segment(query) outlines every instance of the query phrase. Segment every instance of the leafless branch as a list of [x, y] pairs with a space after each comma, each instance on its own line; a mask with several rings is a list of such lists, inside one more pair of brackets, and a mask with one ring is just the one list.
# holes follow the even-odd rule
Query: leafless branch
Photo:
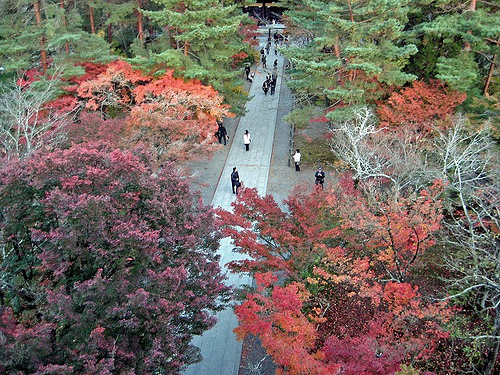
[[59, 73], [45, 82], [43, 87], [39, 84], [20, 85], [16, 83], [12, 85], [3, 87], [0, 97], [0, 142], [2, 155], [8, 159], [25, 157], [41, 147], [50, 147], [64, 140], [65, 136], [63, 132], [64, 127], [71, 118], [71, 113], [66, 112], [61, 113], [47, 105], [53, 99], [60, 81]]

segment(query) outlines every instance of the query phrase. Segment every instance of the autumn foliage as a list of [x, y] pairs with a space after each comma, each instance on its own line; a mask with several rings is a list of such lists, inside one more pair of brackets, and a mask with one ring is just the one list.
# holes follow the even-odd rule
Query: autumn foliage
[[139, 143], [146, 144], [152, 148], [160, 160], [182, 159], [195, 152], [206, 152], [213, 149], [212, 145], [215, 141], [214, 133], [217, 129], [217, 120], [230, 115], [228, 106], [223, 103], [223, 99], [214, 89], [195, 80], [186, 81], [180, 78], [175, 78], [172, 69], [158, 77], [145, 74], [124, 61], [118, 60], [107, 66], [105, 70], [93, 79], [80, 83], [78, 90], [78, 97], [84, 101], [87, 110], [100, 112], [106, 121], [113, 113], [124, 119], [124, 123], [121, 146], [132, 147]]
[[374, 197], [354, 188], [352, 181], [345, 177], [334, 189], [309, 193], [297, 191], [287, 199], [287, 212], [282, 211], [270, 196], [260, 197], [254, 190], [245, 189], [233, 205], [233, 212], [218, 211], [226, 234], [231, 236], [238, 251], [247, 254], [247, 259], [231, 263], [232, 269], [254, 274], [257, 286], [236, 309], [240, 325], [235, 331], [241, 339], [249, 335], [258, 336], [278, 367], [277, 374], [392, 374], [400, 370], [402, 364], [410, 363], [425, 371], [437, 349], [439, 340], [449, 338], [443, 326], [453, 313], [443, 304], [430, 302], [419, 294], [419, 285], [425, 285], [426, 279], [416, 275], [425, 266], [423, 256], [432, 243], [431, 236], [439, 227], [441, 206], [437, 195], [442, 189], [440, 183], [407, 197]]
[[426, 131], [431, 131], [433, 126], [448, 127], [450, 124], [448, 116], [454, 113], [457, 106], [464, 102], [466, 98], [466, 94], [452, 90], [443, 83], [437, 80], [432, 80], [429, 84], [421, 81], [414, 81], [411, 86], [403, 89], [399, 92], [394, 92], [389, 98], [385, 104], [380, 104], [377, 110], [380, 120], [380, 125], [390, 127], [408, 126], [415, 130]]
[[191, 194], [187, 185], [177, 175], [171, 164], [153, 172], [150, 154], [140, 151], [121, 152], [101, 143], [75, 146], [63, 151], [37, 153], [27, 160], [10, 164], [0, 172], [1, 243], [4, 250], [0, 256], [0, 272], [3, 278], [0, 293], [0, 335], [2, 342], [0, 353], [0, 373], [24, 374], [149, 374], [161, 371], [175, 375], [182, 366], [196, 359], [195, 352], [188, 346], [193, 334], [200, 334], [215, 323], [213, 313], [221, 308], [227, 289], [224, 285], [216, 253], [220, 236], [216, 227], [212, 209], [202, 205], [200, 198]]

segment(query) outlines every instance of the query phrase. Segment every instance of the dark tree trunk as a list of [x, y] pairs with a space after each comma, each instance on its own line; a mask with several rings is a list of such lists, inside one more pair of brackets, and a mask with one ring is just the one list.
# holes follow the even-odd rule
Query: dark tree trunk
[[[63, 13], [62, 15], [63, 19], [63, 23], [66, 28], [67, 26], [67, 20], [65, 14], [65, 2], [64, 0], [60, 0], [59, 4], [62, 9], [63, 9]], [[65, 42], [65, 51], [68, 55], [69, 53], [69, 43], [67, 42]]]
[[[45, 35], [42, 34], [41, 39], [40, 37], [41, 62], [43, 73], [44, 75], [45, 73], [46, 75], [48, 66], [47, 61], [46, 42]], [[36, 18], [37, 26], [41, 29], [42, 29], [42, 25], [41, 8], [40, 0], [35, 0], [33, 4], [34, 4], [35, 18]]]
[[141, 5], [141, 0], [138, 0], [138, 7], [136, 11], [137, 17], [137, 23], [138, 35], [138, 39], [142, 42], [144, 42], [143, 21], [143, 17], [141, 11], [140, 13]]
[[90, 25], [91, 30], [91, 34], [95, 34], [95, 29], [94, 12], [94, 8], [91, 6], [89, 6]]

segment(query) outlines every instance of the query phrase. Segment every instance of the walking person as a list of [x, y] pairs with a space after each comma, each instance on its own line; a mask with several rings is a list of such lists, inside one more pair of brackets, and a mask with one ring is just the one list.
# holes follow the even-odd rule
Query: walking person
[[237, 168], [233, 166], [233, 170], [231, 174], [231, 178], [232, 190], [233, 194], [237, 194], [238, 193], [238, 189], [241, 185], [239, 178], [239, 174]]
[[319, 188], [323, 189], [325, 174], [321, 167], [318, 167], [318, 169], [315, 174], [315, 183]]
[[274, 95], [276, 87], [276, 82], [273, 80], [271, 80], [269, 84], [270, 88], [270, 94], [273, 95]]
[[262, 65], [264, 69], [267, 69], [267, 60], [265, 55], [263, 55], [262, 60]]
[[267, 95], [267, 94], [269, 90], [269, 82], [266, 80], [265, 79], [262, 85], [262, 90], [263, 90], [265, 95]]
[[293, 154], [293, 158], [295, 166], [295, 171], [299, 172], [300, 170], [300, 168], [301, 154], [299, 149], [296, 149], [296, 151], [294, 155]]
[[246, 64], [245, 69], [246, 80], [249, 81], [250, 69], [251, 71], [250, 66], [249, 64], [248, 64]]
[[224, 141], [224, 145], [226, 145], [227, 137], [228, 139], [227, 132], [227, 131], [222, 122], [218, 122], [219, 126], [218, 133], [219, 143], [222, 143], [222, 139]]
[[243, 137], [243, 141], [245, 146], [246, 151], [249, 151], [249, 146], [251, 142], [250, 134], [248, 130], [245, 130]]

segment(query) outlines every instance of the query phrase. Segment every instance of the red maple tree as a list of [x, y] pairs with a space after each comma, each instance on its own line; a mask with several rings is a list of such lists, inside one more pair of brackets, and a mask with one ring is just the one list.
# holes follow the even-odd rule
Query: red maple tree
[[[439, 184], [412, 197], [401, 198], [394, 204], [381, 200], [377, 203], [386, 210], [384, 215], [367, 215], [370, 198], [343, 179], [341, 185], [332, 190], [317, 191], [309, 194], [298, 190], [287, 199], [287, 212], [282, 211], [271, 196], [261, 197], [253, 189], [245, 189], [233, 205], [233, 212], [218, 211], [224, 227], [224, 233], [232, 237], [237, 250], [248, 255], [247, 259], [231, 263], [232, 269], [256, 275], [257, 289], [248, 294], [236, 311], [240, 324], [236, 331], [240, 338], [250, 335], [258, 336], [278, 367], [278, 374], [336, 374], [340, 371], [347, 374], [387, 374], [399, 371], [401, 364], [413, 363], [424, 369], [438, 345], [438, 339], [448, 339], [442, 325], [452, 314], [446, 306], [429, 302], [418, 293], [418, 284], [421, 280], [412, 276], [415, 259], [432, 241], [427, 237], [438, 227], [440, 203], [431, 192], [440, 190]], [[394, 233], [394, 246], [398, 248], [397, 255], [386, 256], [384, 244], [386, 230]], [[404, 264], [405, 272], [400, 274], [413, 282], [403, 282], [403, 277], [389, 280], [386, 268], [393, 271], [396, 263]], [[398, 224], [387, 226], [388, 217], [395, 219]]]
[[429, 84], [421, 81], [414, 81], [411, 87], [407, 87], [398, 92], [392, 93], [386, 103], [382, 103], [378, 105], [377, 112], [381, 120], [380, 125], [390, 127], [406, 126], [416, 130], [428, 132], [433, 130], [433, 127], [447, 127], [452, 123], [446, 118], [452, 114], [457, 106], [464, 102], [466, 98], [466, 94], [455, 91], [449, 88], [442, 82], [438, 80], [432, 80]]

